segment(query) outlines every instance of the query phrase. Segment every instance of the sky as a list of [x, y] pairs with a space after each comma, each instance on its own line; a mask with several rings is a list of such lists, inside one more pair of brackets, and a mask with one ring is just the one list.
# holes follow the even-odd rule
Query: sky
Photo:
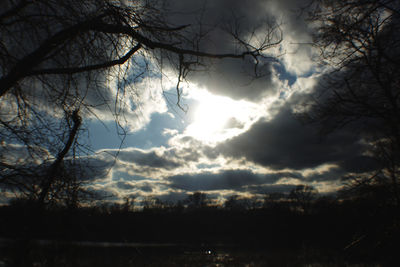
[[[97, 117], [87, 116], [83, 122], [89, 134], [81, 138], [91, 145], [91, 154], [87, 156], [88, 171], [82, 178], [91, 189], [109, 196], [114, 200], [120, 200], [126, 197], [138, 198], [153, 197], [170, 201], [182, 200], [190, 193], [200, 191], [219, 202], [230, 196], [259, 197], [272, 192], [288, 192], [298, 184], [312, 185], [321, 193], [334, 193], [342, 186], [341, 178], [351, 174], [367, 172], [371, 167], [365, 141], [351, 129], [342, 129], [323, 136], [317, 124], [306, 124], [300, 119], [304, 106], [313, 94], [318, 93], [320, 82], [327, 70], [318, 63], [318, 52], [310, 45], [313, 28], [305, 19], [308, 1], [282, 0], [236, 0], [198, 1], [172, 0], [169, 9], [174, 11], [168, 19], [176, 25], [191, 25], [196, 28], [200, 20], [205, 26], [237, 23], [242, 31], [241, 35], [248, 41], [257, 45], [268, 31], [267, 25], [280, 25], [275, 31], [282, 34], [282, 43], [264, 51], [265, 58], [259, 62], [259, 78], [254, 79], [254, 61], [250, 58], [213, 61], [207, 72], [192, 72], [181, 85], [182, 94], [180, 102], [183, 109], [177, 106], [176, 86], [177, 76], [167, 64], [161, 73], [149, 74], [132, 84], [135, 93], [124, 98], [123, 118], [119, 118], [125, 131], [124, 135], [119, 134], [121, 130], [110, 113], [99, 108], [96, 113]], [[211, 32], [201, 46], [203, 50], [218, 53], [235, 50], [235, 45], [217, 30]], [[111, 98], [116, 94], [115, 82], [110, 81], [102, 90], [102, 94]], [[133, 58], [136, 62], [132, 74], [140, 70], [140, 58]], [[87, 98], [94, 103], [98, 96], [93, 93]]]

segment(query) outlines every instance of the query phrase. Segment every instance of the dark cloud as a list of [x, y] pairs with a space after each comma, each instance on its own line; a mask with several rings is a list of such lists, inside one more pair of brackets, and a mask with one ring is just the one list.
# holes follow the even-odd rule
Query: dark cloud
[[111, 170], [114, 165], [114, 159], [107, 157], [101, 157], [92, 156], [86, 157], [79, 158], [78, 165], [79, 163], [79, 179], [86, 182], [101, 182], [101, 180], [106, 179], [110, 173]]
[[[0, 147], [0, 155], [5, 155], [7, 156], [0, 166], [0, 178], [1, 176], [0, 188], [13, 188], [18, 190], [16, 191], [24, 190], [32, 186], [40, 184], [42, 182], [42, 178], [47, 176], [54, 163], [54, 159], [41, 162], [37, 160], [29, 154], [29, 150], [25, 146], [12, 144], [3, 143]], [[113, 165], [111, 159], [99, 156], [88, 157], [80, 157], [72, 158], [66, 156], [58, 167], [57, 171], [64, 176], [70, 176], [74, 178], [83, 185], [95, 182], [100, 182], [106, 178]], [[35, 151], [40, 151], [41, 147], [37, 147]], [[42, 151], [46, 151], [43, 147]]]
[[336, 181], [341, 180], [347, 173], [348, 172], [341, 167], [334, 167], [321, 172], [315, 172], [305, 177], [305, 181], [308, 182], [319, 182]]
[[274, 74], [272, 67], [271, 62], [266, 61], [263, 66], [258, 66], [258, 75], [261, 77], [255, 78], [254, 67], [255, 69], [254, 61], [250, 58], [245, 58], [244, 60], [232, 59], [223, 59], [213, 65], [209, 72], [205, 73], [200, 72], [192, 74], [189, 78], [193, 82], [205, 87], [211, 92], [218, 95], [228, 96], [237, 100], [244, 99], [256, 102], [265, 96], [275, 94], [278, 88], [278, 84], [274, 82], [272, 77]]
[[142, 191], [147, 192], [153, 192], [153, 186], [152, 188], [151, 184], [145, 183], [143, 184], [138, 186], [137, 188]]
[[251, 185], [246, 187], [241, 190], [252, 194], [259, 194], [278, 193], [289, 193], [292, 189], [296, 187], [296, 185], [286, 184], [265, 184], [261, 185]]
[[166, 13], [167, 20], [176, 25], [191, 25], [186, 30], [186, 34], [192, 34], [207, 33], [199, 44], [201, 48], [206, 49], [214, 53], [222, 53], [231, 52], [236, 45], [229, 34], [226, 34], [227, 31], [222, 29], [234, 25], [240, 37], [244, 37], [245, 34], [249, 34], [263, 26], [265, 26], [264, 22], [268, 19], [267, 8], [266, 4], [264, 0], [251, 0], [247, 1], [235, 0], [229, 0], [211, 1], [203, 0], [197, 1], [173, 0], [168, 2], [168, 9]]
[[[179, 161], [188, 162], [194, 162], [198, 161], [201, 157], [202, 156], [200, 152], [201, 152], [204, 146], [204, 144], [200, 141], [195, 139], [195, 138], [188, 136], [185, 136], [181, 137], [177, 137], [172, 143], [171, 141], [172, 147], [173, 148], [165, 152], [165, 156], [169, 158], [175, 158], [181, 160]], [[180, 144], [179, 145], [184, 147], [174, 147], [173, 144]]]
[[277, 17], [278, 20], [281, 21], [283, 27], [287, 27], [287, 34], [296, 39], [301, 39], [302, 35], [308, 35], [312, 29], [309, 25], [309, 22], [306, 20], [309, 16], [308, 12], [312, 11], [313, 5], [312, 1], [308, 0], [269, 0], [269, 8], [267, 9], [269, 14]]
[[119, 160], [131, 163], [135, 163], [136, 165], [157, 168], [172, 169], [176, 168], [180, 166], [180, 164], [174, 161], [170, 160], [158, 155], [157, 153], [153, 151], [147, 152], [135, 149], [131, 150], [123, 150], [119, 152], [118, 158]]
[[247, 170], [229, 170], [219, 173], [214, 173], [206, 172], [198, 174], [190, 174], [178, 175], [167, 178], [171, 183], [170, 187], [191, 191], [198, 191], [221, 190], [225, 189], [228, 190], [237, 190], [251, 185], [272, 184], [283, 177], [302, 177], [299, 174], [283, 173], [260, 175]]
[[[312, 46], [301, 44], [311, 42], [311, 34], [312, 29], [306, 19], [309, 10], [312, 6], [310, 0], [275, 0], [231, 1], [226, 0], [222, 1], [207, 1], [207, 8], [203, 15], [203, 19], [208, 23], [212, 21], [215, 25], [234, 25], [240, 38], [251, 42], [251, 35], [257, 36], [252, 41], [264, 38], [269, 28], [280, 25], [279, 30], [274, 33], [270, 42], [276, 41], [278, 35], [282, 32], [284, 40], [279, 49], [265, 51], [267, 55], [274, 55], [259, 62], [257, 69], [259, 78], [255, 79], [255, 63], [253, 58], [249, 57], [242, 60], [226, 59], [214, 62], [209, 72], [191, 73], [189, 79], [205, 87], [211, 92], [215, 94], [228, 96], [234, 99], [245, 99], [256, 102], [266, 96], [276, 95], [280, 85], [274, 77], [285, 80], [291, 85], [296, 79], [291, 73], [301, 73], [309, 70], [312, 65], [310, 58], [312, 54]], [[204, 48], [223, 52], [237, 50], [236, 44], [231, 37], [218, 30], [213, 30], [210, 35], [208, 42], [204, 43]], [[277, 54], [281, 54], [281, 58], [274, 58]]]
[[358, 155], [341, 162], [340, 163], [340, 164], [345, 171], [355, 173], [359, 173], [370, 172], [379, 168], [380, 166], [379, 162], [374, 158], [368, 156]]
[[186, 199], [189, 194], [187, 192], [183, 191], [166, 190], [161, 193], [163, 194], [157, 195], [158, 196], [156, 197], [162, 201], [176, 203], [179, 201], [184, 201], [182, 200]]
[[88, 187], [84, 188], [90, 192], [99, 199], [100, 199], [103, 204], [104, 202], [104, 200], [110, 201], [111, 202], [121, 200], [121, 195], [107, 187], [88, 186]]
[[241, 158], [275, 169], [283, 169], [288, 168], [300, 170], [300, 169], [311, 168], [327, 163], [341, 163], [360, 155], [365, 151], [366, 147], [360, 143], [359, 137], [351, 132], [344, 129], [322, 137], [318, 135], [318, 129], [313, 125], [302, 125], [294, 115], [289, 107], [285, 106], [279, 112], [272, 120], [261, 120], [254, 124], [248, 131], [221, 144], [215, 149], [225, 156], [235, 158]]
[[148, 179], [148, 178], [138, 175], [133, 175], [128, 173], [121, 170], [114, 170], [113, 173], [113, 180], [117, 181], [121, 180], [128, 181], [140, 181]]
[[115, 186], [120, 189], [127, 190], [134, 189], [136, 186], [134, 184], [124, 181], [119, 181], [115, 183]]
[[[268, 33], [268, 29], [275, 26], [275, 19], [272, 15], [268, 15], [266, 2], [261, 0], [239, 1], [235, 0], [211, 1], [196, 1], [174, 0], [168, 2], [170, 13], [166, 13], [169, 21], [176, 25], [191, 25], [184, 30], [189, 39], [199, 39], [196, 45], [200, 50], [212, 53], [241, 53], [243, 49], [238, 41], [231, 35], [230, 30], [245, 42], [249, 42], [255, 47], [262, 46], [261, 42]], [[261, 58], [257, 65], [257, 71], [255, 72], [256, 63], [253, 57], [248, 56], [242, 59], [225, 59], [208, 62], [206, 70], [192, 72], [185, 78], [204, 87], [215, 94], [228, 96], [235, 99], [245, 99], [253, 101], [257, 101], [263, 96], [276, 92], [276, 85], [273, 81], [273, 65], [276, 61], [269, 58]], [[271, 43], [276, 41], [280, 35], [270, 35]]]
[[[216, 53], [228, 53], [233, 51], [240, 52], [241, 48], [237, 41], [228, 33], [231, 28], [237, 36], [246, 42], [251, 42], [256, 48], [259, 42], [264, 38], [270, 29], [279, 25], [279, 29], [274, 32], [269, 36], [272, 43], [279, 39], [281, 32], [284, 38], [280, 47], [275, 50], [265, 50], [267, 57], [258, 62], [257, 72], [258, 79], [254, 79], [256, 75], [254, 71], [256, 64], [253, 57], [246, 57], [242, 60], [234, 59], [224, 59], [211, 62], [206, 71], [196, 72], [191, 72], [186, 78], [215, 94], [228, 96], [234, 99], [245, 99], [257, 102], [265, 96], [276, 95], [279, 86], [278, 82], [274, 77], [285, 80], [291, 85], [296, 79], [293, 73], [300, 75], [310, 71], [313, 63], [310, 59], [312, 54], [312, 46], [303, 44], [312, 42], [311, 34], [312, 28], [306, 19], [309, 11], [313, 8], [312, 2], [308, 0], [256, 0], [242, 1], [238, 0], [200, 1], [173, 0], [168, 2], [167, 20], [176, 25], [191, 25], [185, 29], [185, 33], [190, 39], [199, 37], [200, 32], [204, 34], [196, 44], [201, 50]], [[280, 58], [273, 58], [280, 54]]]

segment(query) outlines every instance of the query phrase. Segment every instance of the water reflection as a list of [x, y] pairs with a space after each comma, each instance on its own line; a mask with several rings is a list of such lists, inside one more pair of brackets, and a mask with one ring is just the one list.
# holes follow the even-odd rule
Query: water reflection
[[331, 251], [291, 250], [268, 250], [253, 248], [247, 248], [231, 245], [219, 245], [207, 246], [203, 244], [199, 246], [183, 244], [164, 244], [130, 243], [80, 242], [69, 243], [40, 240], [38, 241], [0, 242], [0, 267], [11, 266], [77, 266], [112, 266], [116, 267], [145, 266], [192, 266], [211, 267], [234, 266], [307, 266], [311, 267], [322, 266], [383, 266], [377, 263], [367, 265], [360, 262], [349, 262], [339, 254]]

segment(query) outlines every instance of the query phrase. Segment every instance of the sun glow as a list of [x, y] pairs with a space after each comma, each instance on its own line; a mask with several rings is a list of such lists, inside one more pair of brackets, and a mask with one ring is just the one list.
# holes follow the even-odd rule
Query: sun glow
[[192, 115], [193, 121], [186, 129], [186, 134], [204, 142], [211, 143], [215, 143], [239, 134], [244, 131], [250, 122], [254, 120], [256, 112], [255, 111], [256, 106], [254, 104], [244, 101], [236, 101], [229, 98], [228, 97], [216, 96], [203, 90], [196, 94], [193, 98], [200, 103], [196, 107]]

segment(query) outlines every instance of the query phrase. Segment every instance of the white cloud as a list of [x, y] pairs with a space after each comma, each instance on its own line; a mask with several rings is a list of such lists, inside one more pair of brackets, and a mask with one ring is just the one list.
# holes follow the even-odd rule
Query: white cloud
[[107, 93], [110, 97], [108, 97], [108, 104], [106, 105], [97, 106], [94, 99], [92, 105], [94, 105], [93, 112], [98, 119], [106, 121], [114, 121], [116, 120], [131, 133], [142, 129], [150, 122], [152, 113], [164, 113], [168, 111], [166, 103], [163, 94], [163, 90], [161, 79], [156, 77], [147, 77], [139, 82], [127, 84], [124, 89], [125, 93], [118, 90], [117, 81], [109, 82], [104, 90], [108, 90]]
[[175, 129], [173, 129], [165, 128], [162, 133], [164, 136], [168, 136], [169, 134], [169, 136], [173, 136], [179, 133], [179, 131]]
[[192, 137], [205, 144], [214, 145], [217, 143], [237, 135], [247, 130], [250, 126], [253, 123], [266, 113], [266, 108], [257, 104], [243, 100], [234, 100], [228, 97], [214, 95], [206, 90], [197, 88], [192, 86], [186, 98], [194, 100], [197, 104], [194, 108], [191, 114], [192, 118], [192, 123], [190, 123], [182, 135]]

